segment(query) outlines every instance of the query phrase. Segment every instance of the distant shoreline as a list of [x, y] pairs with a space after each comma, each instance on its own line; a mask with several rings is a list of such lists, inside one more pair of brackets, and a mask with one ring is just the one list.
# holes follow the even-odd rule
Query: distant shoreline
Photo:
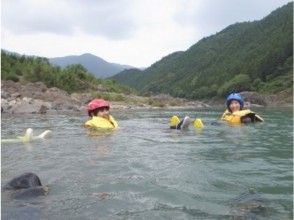
[[[114, 111], [119, 110], [161, 109], [181, 109], [194, 108], [196, 109], [216, 107], [224, 107], [225, 99], [221, 100], [215, 98], [203, 100], [190, 100], [172, 97], [168, 95], [162, 94], [148, 97], [133, 95], [135, 94], [125, 94], [94, 91], [96, 92], [74, 93], [70, 94], [58, 88], [48, 88], [41, 82], [22, 84], [18, 82], [1, 80], [1, 113], [18, 114], [18, 113], [25, 114], [58, 114], [61, 112], [85, 112], [85, 107], [88, 102], [95, 98], [103, 98], [109, 100]], [[293, 107], [293, 97], [283, 97], [283, 94], [277, 95], [264, 95], [254, 92], [241, 92], [245, 99], [245, 106], [252, 107]]]

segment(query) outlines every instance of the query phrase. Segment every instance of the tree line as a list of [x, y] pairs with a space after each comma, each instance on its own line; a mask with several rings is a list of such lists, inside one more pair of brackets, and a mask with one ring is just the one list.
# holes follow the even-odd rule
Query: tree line
[[190, 47], [187, 51], [170, 54], [143, 71], [134, 69], [130, 70], [125, 70], [111, 78], [119, 82], [132, 87], [140, 91], [144, 94], [151, 93], [165, 93], [179, 97], [184, 97], [193, 99], [215, 97], [222, 97], [233, 91], [256, 91], [262, 93], [271, 94], [279, 92], [285, 92], [292, 96], [293, 90], [293, 1], [274, 11], [269, 15], [259, 21], [238, 23], [231, 25], [214, 35], [204, 38], [194, 45]]
[[90, 73], [81, 65], [77, 64], [68, 66], [64, 68], [50, 64], [47, 58], [33, 56], [29, 56], [21, 55], [3, 50], [1, 50], [1, 79], [4, 80], [12, 80], [12, 81], [25, 83], [28, 82], [36, 82], [40, 81], [44, 83], [47, 87], [56, 87], [66, 91], [70, 93], [75, 92], [84, 92], [92, 90], [101, 89], [109, 92], [126, 93], [131, 93], [132, 91], [129, 87], [121, 85], [113, 80], [107, 79], [109, 80], [99, 79]]

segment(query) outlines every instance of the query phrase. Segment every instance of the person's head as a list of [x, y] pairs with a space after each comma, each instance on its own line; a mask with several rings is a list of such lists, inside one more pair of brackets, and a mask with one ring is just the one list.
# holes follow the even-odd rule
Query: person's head
[[244, 103], [244, 101], [242, 97], [239, 93], [231, 93], [227, 98], [226, 103], [227, 107], [230, 112], [235, 112], [243, 109]]
[[109, 111], [110, 107], [109, 102], [106, 101], [102, 99], [95, 99], [91, 101], [87, 106], [88, 115], [91, 117], [96, 116], [105, 117], [103, 118], [108, 118], [109, 116]]

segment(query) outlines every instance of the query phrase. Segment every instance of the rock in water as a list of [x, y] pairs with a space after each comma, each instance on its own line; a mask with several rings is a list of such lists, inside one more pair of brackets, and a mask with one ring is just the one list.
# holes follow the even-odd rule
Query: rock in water
[[46, 114], [46, 113], [48, 109], [45, 105], [41, 105], [41, 106], [38, 112], [40, 114]]
[[25, 173], [13, 179], [4, 186], [4, 189], [11, 191], [13, 191], [8, 194], [13, 198], [16, 199], [26, 199], [44, 195], [47, 195], [48, 191], [48, 187], [44, 186], [43, 187], [39, 178], [36, 174], [32, 173]]
[[7, 184], [6, 183], [5, 189], [25, 189], [33, 187], [37, 187], [42, 186], [41, 182], [39, 178], [36, 174], [32, 173], [25, 173], [13, 179]]
[[254, 192], [247, 192], [243, 194], [233, 200], [232, 203], [232, 207], [230, 213], [231, 219], [236, 220], [256, 220], [262, 218], [268, 218], [270, 213], [270, 211], [266, 204], [267, 204], [267, 200], [262, 198], [257, 194]]

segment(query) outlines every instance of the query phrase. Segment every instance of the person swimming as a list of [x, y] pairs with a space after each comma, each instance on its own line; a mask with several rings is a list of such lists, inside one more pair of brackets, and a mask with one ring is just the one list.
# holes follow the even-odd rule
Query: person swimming
[[196, 128], [203, 128], [203, 124], [201, 119], [200, 118], [196, 118], [193, 122], [189, 116], [185, 116], [181, 121], [178, 116], [175, 115], [170, 118], [170, 129], [175, 129], [179, 130], [183, 129], [187, 129], [192, 122], [195, 129]]
[[254, 112], [248, 109], [243, 109], [244, 105], [244, 101], [242, 96], [238, 93], [232, 93], [227, 97], [226, 102], [226, 104], [227, 108], [223, 114], [221, 118], [221, 120], [225, 121], [231, 124], [253, 123], [256, 122], [263, 122], [264, 120], [258, 115]]
[[114, 118], [110, 115], [110, 107], [109, 102], [104, 100], [105, 99], [95, 99], [88, 103], [87, 108], [88, 114], [91, 119], [85, 122], [84, 126], [85, 128], [104, 129], [111, 129], [118, 128], [118, 124]]

